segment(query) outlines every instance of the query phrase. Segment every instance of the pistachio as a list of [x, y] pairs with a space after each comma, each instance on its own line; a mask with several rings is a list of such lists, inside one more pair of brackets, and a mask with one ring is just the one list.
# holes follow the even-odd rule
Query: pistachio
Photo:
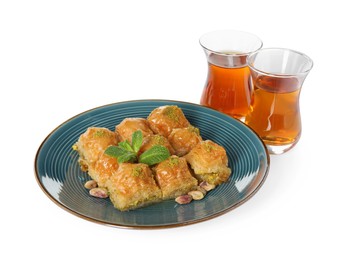
[[93, 180], [88, 180], [90, 181], [87, 181], [84, 185], [85, 188], [90, 190], [97, 187], [97, 182]]
[[193, 196], [187, 195], [182, 195], [178, 196], [175, 200], [178, 204], [187, 204], [191, 202], [193, 198], [191, 197]]
[[198, 190], [194, 190], [189, 192], [188, 191], [188, 195], [190, 195], [193, 199], [194, 200], [200, 200], [204, 198], [204, 195], [202, 191]]
[[202, 192], [204, 196], [208, 193], [207, 192], [203, 187], [198, 186], [196, 189], [198, 191]]
[[207, 191], [213, 190], [215, 187], [215, 185], [213, 184], [211, 184], [205, 181], [203, 181], [199, 184], [199, 188], [200, 187]]
[[106, 189], [102, 188], [92, 188], [94, 189], [90, 189], [89, 194], [94, 197], [101, 198], [107, 198], [108, 196], [108, 191]]

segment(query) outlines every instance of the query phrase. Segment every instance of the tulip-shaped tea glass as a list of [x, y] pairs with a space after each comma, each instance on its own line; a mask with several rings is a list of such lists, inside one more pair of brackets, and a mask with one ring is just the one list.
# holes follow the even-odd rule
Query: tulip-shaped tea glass
[[312, 68], [313, 62], [309, 57], [302, 53], [288, 49], [276, 48], [269, 48], [257, 51], [248, 56], [247, 61], [251, 71], [251, 75], [254, 88], [253, 98], [249, 113], [246, 116], [245, 123], [258, 133], [266, 145], [270, 153], [275, 154], [281, 154], [295, 146], [299, 139], [301, 134], [301, 120], [299, 104], [299, 96], [302, 85], [306, 77]]
[[207, 58], [208, 64], [208, 75], [201, 98], [200, 104], [213, 108], [230, 115], [235, 118], [243, 120], [249, 108], [251, 101], [252, 86], [250, 80], [250, 72], [246, 62], [247, 56], [252, 52], [256, 51], [262, 47], [262, 41], [256, 36], [252, 34], [244, 32], [229, 30], [222, 30], [208, 33], [201, 36], [200, 43], [203, 48]]

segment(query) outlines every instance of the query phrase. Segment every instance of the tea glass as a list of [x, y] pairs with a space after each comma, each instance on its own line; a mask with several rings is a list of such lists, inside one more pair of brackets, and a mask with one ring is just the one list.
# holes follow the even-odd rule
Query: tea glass
[[247, 58], [247, 63], [250, 69], [254, 89], [251, 106], [244, 122], [259, 134], [271, 154], [281, 154], [293, 148], [300, 139], [302, 129], [299, 102], [300, 92], [304, 81], [313, 66], [313, 61], [306, 55], [297, 51], [281, 48], [269, 48], [259, 50], [251, 54]]
[[200, 104], [206, 106], [211, 107], [227, 114], [237, 119], [244, 120], [249, 108], [251, 101], [252, 88], [250, 78], [250, 72], [246, 60], [247, 56], [251, 53], [258, 50], [262, 47], [262, 41], [255, 35], [245, 32], [230, 30], [220, 30], [207, 33], [201, 36], [200, 43], [203, 48], [208, 62], [208, 74], [201, 98]]

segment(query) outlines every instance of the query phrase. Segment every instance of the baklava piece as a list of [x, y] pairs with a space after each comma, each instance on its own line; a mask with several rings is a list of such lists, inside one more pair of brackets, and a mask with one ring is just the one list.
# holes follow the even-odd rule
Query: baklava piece
[[90, 169], [89, 174], [90, 175], [92, 179], [96, 181], [99, 187], [106, 187], [106, 183], [113, 173], [117, 171], [119, 166], [117, 158], [109, 156], [103, 153], [97, 161], [95, 165], [95, 166]]
[[147, 119], [150, 127], [154, 133], [162, 135], [168, 137], [174, 128], [183, 128], [188, 126], [189, 122], [186, 118], [183, 112], [179, 107], [171, 105], [166, 106], [162, 106], [155, 109], [151, 112]]
[[196, 145], [202, 141], [202, 139], [199, 132], [199, 129], [190, 125], [191, 126], [189, 126], [185, 128], [179, 128], [173, 129], [171, 133], [168, 138], [168, 140], [174, 149], [175, 150], [175, 154], [179, 156], [183, 156], [190, 152]]
[[79, 163], [83, 171], [90, 171], [109, 145], [117, 145], [118, 141], [117, 135], [113, 132], [106, 128], [94, 127], [89, 127], [86, 132], [81, 135], [78, 140], [74, 146], [79, 154]]
[[121, 163], [117, 171], [113, 173], [110, 179], [105, 183], [109, 192], [110, 199], [115, 207], [120, 210], [123, 211], [131, 210], [149, 205], [161, 201], [161, 191], [155, 181], [152, 173], [148, 165], [139, 163], [137, 164], [125, 163]]
[[228, 160], [225, 149], [221, 146], [209, 140], [206, 140], [196, 145], [185, 157], [187, 161], [190, 165], [194, 172], [198, 180], [207, 182], [214, 185], [218, 185], [227, 181], [231, 173], [231, 169], [227, 167], [228, 163]]
[[122, 122], [115, 127], [115, 130], [121, 142], [122, 141], [128, 140], [130, 143], [132, 140], [132, 136], [135, 131], [140, 130], [142, 131], [143, 137], [145, 137], [153, 134], [153, 132], [150, 128], [148, 123], [146, 119], [142, 118], [125, 118]]
[[165, 200], [169, 199], [173, 199], [181, 195], [186, 194], [190, 191], [195, 189], [198, 185], [198, 181], [192, 175], [189, 169], [185, 158], [181, 158], [176, 156], [171, 156], [170, 158], [158, 164], [155, 169], [155, 177], [158, 184], [161, 189], [162, 193], [162, 198]]
[[171, 155], [175, 154], [175, 152], [173, 148], [169, 142], [167, 138], [161, 135], [152, 135], [145, 137], [143, 140], [142, 146], [140, 147], [139, 154], [140, 154], [148, 150], [152, 147], [156, 145], [160, 145], [166, 147], [169, 151]]

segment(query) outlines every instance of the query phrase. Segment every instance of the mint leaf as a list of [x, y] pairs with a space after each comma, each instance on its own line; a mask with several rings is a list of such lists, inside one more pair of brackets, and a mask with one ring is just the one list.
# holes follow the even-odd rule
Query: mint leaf
[[105, 151], [106, 152], [103, 152], [109, 156], [117, 158], [125, 153], [125, 150], [120, 147], [116, 146], [109, 146]]
[[137, 153], [139, 150], [142, 144], [143, 140], [143, 135], [141, 130], [139, 130], [135, 131], [132, 135], [132, 147], [135, 153]]
[[137, 158], [136, 153], [129, 151], [126, 150], [118, 146], [109, 146], [105, 151], [104, 153], [112, 157], [117, 158], [117, 159], [119, 163], [128, 162], [133, 162], [137, 160]]
[[135, 162], [137, 159], [137, 157], [135, 153], [134, 152], [124, 151], [126, 152], [118, 157], [118, 161], [119, 163], [130, 162]]
[[123, 149], [130, 152], [134, 152], [133, 148], [131, 146], [127, 140], [124, 141], [119, 143], [118, 146]]
[[169, 151], [166, 147], [159, 145], [155, 145], [148, 150], [143, 153], [139, 156], [139, 161], [140, 163], [144, 163], [150, 166], [158, 163], [167, 159], [170, 155]]

